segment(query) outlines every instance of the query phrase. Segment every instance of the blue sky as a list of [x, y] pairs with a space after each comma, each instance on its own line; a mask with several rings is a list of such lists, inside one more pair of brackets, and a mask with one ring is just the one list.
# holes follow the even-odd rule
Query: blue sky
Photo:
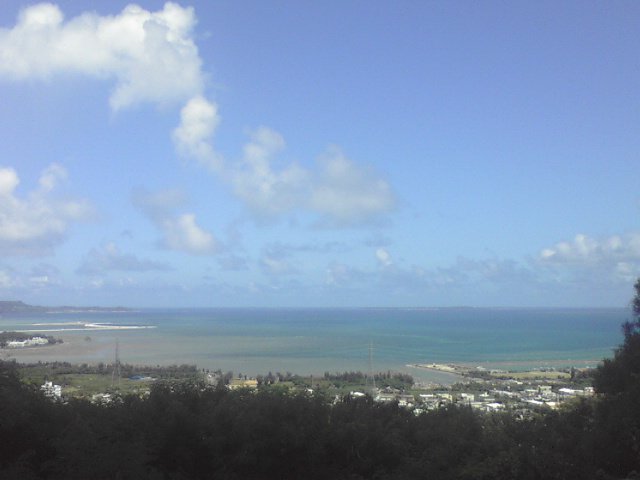
[[475, 2], [239, 1], [172, 3], [145, 0], [136, 4], [82, 0], [53, 3], [2, 2], [0, 14], [0, 297], [45, 305], [210, 306], [546, 306], [569, 307], [626, 306], [640, 269], [640, 35], [638, 2]]

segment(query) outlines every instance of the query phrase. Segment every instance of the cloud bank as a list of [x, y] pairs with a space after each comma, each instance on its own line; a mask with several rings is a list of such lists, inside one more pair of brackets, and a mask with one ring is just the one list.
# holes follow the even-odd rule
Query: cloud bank
[[640, 276], [640, 232], [631, 232], [621, 236], [617, 235], [597, 240], [584, 234], [579, 234], [571, 241], [558, 242], [554, 247], [542, 249], [537, 260], [541, 265], [568, 270], [576, 270], [587, 269], [596, 270], [626, 281], [630, 281]]

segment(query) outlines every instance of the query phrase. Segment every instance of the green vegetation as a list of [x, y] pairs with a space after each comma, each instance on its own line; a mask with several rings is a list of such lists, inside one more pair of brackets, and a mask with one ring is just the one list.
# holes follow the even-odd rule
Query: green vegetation
[[[271, 371], [266, 375], [258, 375], [256, 379], [259, 387], [279, 385], [281, 387], [303, 389], [309, 388], [326, 390], [333, 394], [339, 394], [346, 393], [352, 390], [370, 387], [375, 383], [376, 387], [384, 389], [391, 389], [401, 392], [409, 390], [414, 386], [414, 379], [408, 374], [397, 372], [379, 372], [372, 375], [361, 372], [346, 371], [341, 373], [335, 373], [325, 372], [323, 376], [316, 377], [312, 376], [304, 376], [287, 372], [283, 374], [277, 371], [274, 375]], [[227, 385], [234, 376], [232, 372], [223, 373], [218, 370], [215, 374], [222, 384]]]
[[[412, 376], [404, 373], [394, 372], [389, 371], [385, 373], [375, 373], [373, 377], [376, 387], [381, 388], [394, 389], [400, 391], [410, 390], [414, 384], [414, 380]], [[339, 388], [361, 386], [370, 383], [369, 375], [363, 373], [359, 372], [330, 373], [326, 371], [323, 378], [326, 384]]]
[[[42, 366], [33, 366], [30, 377], [13, 362], [0, 362], [0, 478], [11, 480], [87, 478], [96, 479], [290, 479], [487, 480], [501, 479], [546, 480], [595, 479], [605, 480], [638, 478], [640, 466], [640, 280], [634, 301], [634, 320], [624, 325], [624, 340], [612, 359], [608, 359], [593, 373], [597, 397], [576, 399], [558, 410], [542, 409], [521, 416], [510, 410], [499, 413], [482, 413], [465, 406], [451, 406], [418, 413], [394, 403], [376, 403], [369, 395], [354, 399], [347, 395], [335, 399], [320, 387], [312, 395], [302, 390], [291, 391], [263, 380], [262, 388], [231, 390], [196, 380], [198, 372], [181, 380], [153, 382], [149, 395], [120, 394], [112, 402], [95, 404], [79, 397], [66, 402], [48, 400], [34, 382], [20, 380], [42, 378]], [[348, 382], [353, 376], [348, 372], [344, 378], [317, 379], [324, 382]], [[91, 371], [62, 373], [75, 381], [78, 375], [96, 375]], [[292, 384], [300, 380], [294, 375], [283, 375], [282, 381]], [[79, 366], [87, 370], [97, 367]]]
[[21, 301], [0, 301], [0, 313], [13, 313], [17, 312], [19, 313], [26, 312], [30, 312], [34, 310], [41, 307], [35, 307], [28, 305]]
[[154, 381], [181, 381], [196, 382], [202, 379], [202, 374], [195, 365], [152, 366], [142, 365], [120, 364], [120, 375], [115, 374], [113, 364], [98, 363], [94, 365], [84, 364], [77, 365], [66, 362], [37, 362], [37, 363], [17, 365], [19, 375], [22, 381], [28, 385], [37, 386], [49, 381], [62, 386], [66, 397], [90, 397], [96, 393], [106, 393], [118, 395], [137, 394], [149, 392]]

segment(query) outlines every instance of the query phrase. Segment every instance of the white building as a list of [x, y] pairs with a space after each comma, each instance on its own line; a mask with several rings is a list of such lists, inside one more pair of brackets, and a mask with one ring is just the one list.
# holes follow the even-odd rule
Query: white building
[[40, 387], [46, 395], [53, 398], [62, 398], [62, 389], [61, 385], [54, 384], [48, 381]]
[[12, 348], [20, 348], [29, 346], [42, 345], [49, 343], [46, 338], [38, 337], [33, 337], [33, 338], [20, 341], [7, 341], [7, 347]]

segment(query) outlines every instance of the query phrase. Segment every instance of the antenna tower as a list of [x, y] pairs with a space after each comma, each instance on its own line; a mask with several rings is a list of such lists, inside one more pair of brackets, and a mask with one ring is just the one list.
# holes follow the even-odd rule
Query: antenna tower
[[372, 394], [377, 393], [377, 389], [375, 379], [375, 375], [373, 369], [373, 344], [370, 340], [369, 345], [369, 372], [367, 380], [368, 386]]
[[121, 365], [119, 353], [119, 340], [116, 340], [115, 359], [114, 366], [112, 374], [112, 384], [116, 384], [119, 386], [121, 383]]

